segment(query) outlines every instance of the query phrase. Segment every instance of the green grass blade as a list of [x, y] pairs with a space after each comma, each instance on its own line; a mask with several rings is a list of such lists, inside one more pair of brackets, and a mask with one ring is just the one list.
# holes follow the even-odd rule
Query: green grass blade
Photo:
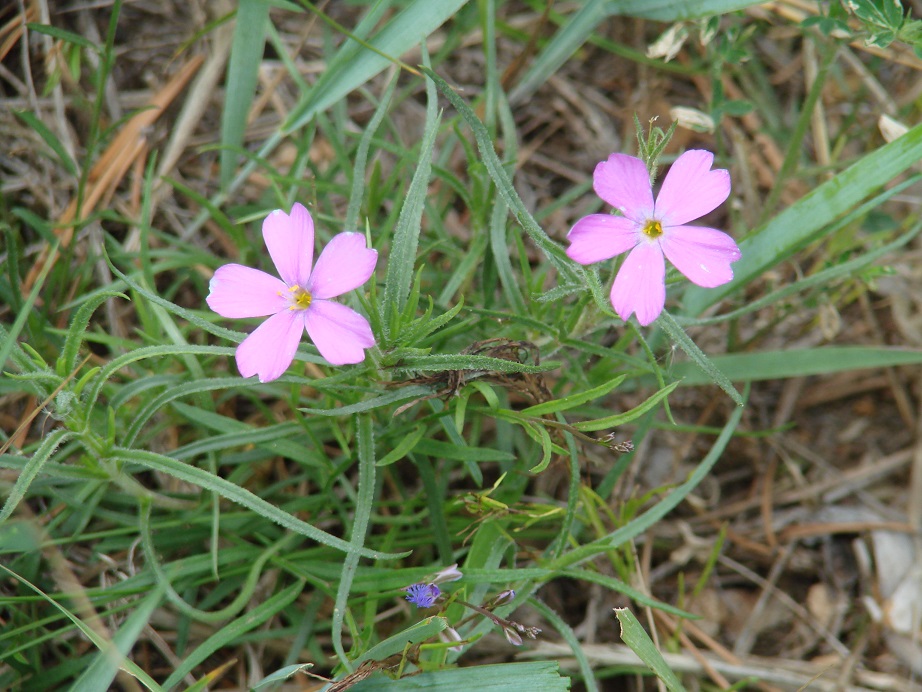
[[388, 260], [382, 308], [382, 315], [385, 325], [395, 326], [398, 332], [402, 325], [396, 323], [397, 316], [403, 313], [414, 279], [414, 271], [424, 206], [427, 194], [432, 161], [432, 152], [440, 120], [440, 116], [437, 110], [437, 96], [431, 83], [427, 83], [427, 99], [426, 122], [419, 159], [402, 207], [394, 233]]
[[37, 117], [32, 113], [28, 111], [13, 111], [13, 114], [31, 127], [53, 151], [57, 156], [59, 161], [69, 175], [76, 178], [79, 174], [76, 164], [56, 135]]
[[304, 589], [304, 581], [297, 581], [287, 587], [242, 616], [224, 626], [204, 641], [186, 657], [163, 684], [165, 691], [174, 688], [183, 678], [214, 653], [256, 627], [282, 612], [291, 605]]
[[359, 552], [364, 545], [374, 502], [376, 470], [372, 418], [367, 414], [359, 414], [357, 418], [357, 435], [359, 470], [358, 486], [350, 542], [353, 548], [345, 558], [339, 582], [331, 626], [333, 646], [342, 665], [349, 671], [353, 669], [342, 645], [342, 630], [345, 616], [348, 609], [348, 599], [358, 564]]
[[607, 394], [621, 384], [625, 379], [626, 375], [619, 375], [608, 382], [586, 391], [574, 394], [523, 409], [520, 413], [532, 416], [538, 416], [565, 411], [595, 400]]
[[678, 678], [668, 665], [647, 633], [633, 614], [628, 608], [615, 608], [615, 613], [621, 626], [621, 638], [656, 675], [665, 685], [670, 692], [686, 692]]
[[69, 431], [60, 429], [49, 434], [43, 441], [22, 470], [14, 485], [10, 490], [0, 514], [0, 523], [6, 521], [12, 514], [16, 507], [23, 498], [45, 463], [58, 448], [63, 443], [75, 435]]
[[237, 151], [243, 144], [249, 110], [255, 96], [259, 67], [262, 60], [269, 17], [270, 2], [266, 0], [239, 0], [231, 50], [227, 71], [227, 79], [221, 129], [221, 140], [223, 147], [220, 156], [220, 176], [222, 187], [226, 186], [232, 178], [237, 164]]
[[636, 407], [628, 411], [599, 419], [575, 423], [573, 427], [583, 432], [591, 432], [618, 427], [634, 420], [655, 407], [673, 391], [681, 383], [677, 381], [670, 384], [660, 390]]
[[733, 265], [735, 279], [727, 284], [713, 289], [691, 287], [686, 291], [683, 303], [683, 314], [694, 317], [723, 298], [739, 292], [752, 283], [762, 273], [823, 236], [834, 220], [846, 213], [863, 199], [922, 159], [922, 125], [917, 125], [903, 136], [866, 155], [854, 164], [819, 186], [771, 219], [749, 238], [740, 243], [742, 258]]
[[[111, 458], [137, 464], [146, 468], [162, 472], [184, 481], [216, 493], [233, 502], [249, 509], [260, 516], [283, 527], [312, 539], [317, 542], [347, 553], [356, 550], [351, 544], [337, 537], [331, 535], [283, 511], [249, 491], [221, 477], [163, 455], [147, 451], [118, 448], [114, 448], [111, 453]], [[396, 559], [403, 557], [408, 553], [391, 554], [368, 549], [360, 549], [359, 555], [375, 559]]]
[[[912, 349], [889, 347], [850, 346], [830, 346], [813, 348], [720, 355], [711, 360], [725, 377], [736, 382], [746, 382], [781, 379], [859, 370], [922, 364], [922, 349]], [[691, 386], [705, 384], [709, 381], [701, 371], [687, 363], [680, 363], [675, 366], [670, 374], [674, 377], [682, 378], [682, 384]]]
[[85, 690], [104, 690], [109, 689], [120, 667], [120, 664], [129, 653], [141, 634], [149, 624], [150, 618], [163, 599], [163, 589], [156, 588], [136, 604], [113, 637], [112, 644], [120, 656], [113, 656], [111, 651], [100, 651], [94, 661], [74, 683], [71, 688], [72, 692], [81, 692]]
[[661, 327], [675, 344], [679, 346], [706, 375], [710, 381], [718, 385], [739, 406], [743, 405], [742, 398], [730, 380], [714, 364], [712, 359], [708, 358], [686, 333], [669, 312], [664, 310], [657, 320], [657, 325]]
[[[412, 0], [373, 37], [367, 43], [380, 53], [366, 49], [351, 39], [342, 46], [322, 77], [295, 108], [283, 128], [283, 132], [290, 132], [303, 126], [318, 112], [325, 110], [390, 65], [395, 63], [397, 58], [416, 46], [455, 14], [469, 0], [442, 0], [435, 2], [428, 0]], [[381, 3], [371, 10], [379, 18], [389, 3]], [[357, 29], [355, 33], [361, 37], [362, 31]]]
[[351, 692], [442, 692], [450, 690], [475, 690], [479, 692], [567, 692], [570, 688], [570, 680], [560, 676], [558, 663], [553, 661], [540, 662], [492, 664], [463, 668], [455, 668], [426, 672], [394, 680], [379, 674], [350, 687]]
[[708, 453], [685, 482], [677, 487], [648, 510], [624, 526], [605, 536], [590, 543], [574, 549], [547, 566], [554, 569], [558, 569], [585, 561], [597, 554], [621, 545], [646, 531], [680, 504], [691, 491], [701, 482], [721, 456], [739, 424], [744, 408], [737, 405], [733, 410], [727, 422]]

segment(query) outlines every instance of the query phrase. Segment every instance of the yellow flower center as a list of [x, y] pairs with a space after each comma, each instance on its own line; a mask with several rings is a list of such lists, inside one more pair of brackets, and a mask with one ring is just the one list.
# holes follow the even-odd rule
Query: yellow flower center
[[642, 232], [650, 238], [653, 239], [657, 238], [663, 234], [662, 224], [658, 220], [652, 219], [647, 221], [642, 230]]
[[297, 285], [289, 287], [290, 299], [290, 304], [288, 309], [293, 311], [298, 310], [306, 310], [310, 305], [312, 301], [312, 297], [310, 293]]

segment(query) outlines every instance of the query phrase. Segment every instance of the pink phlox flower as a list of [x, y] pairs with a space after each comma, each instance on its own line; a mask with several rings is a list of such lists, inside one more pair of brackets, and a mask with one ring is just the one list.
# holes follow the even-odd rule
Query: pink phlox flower
[[367, 248], [364, 234], [347, 231], [334, 236], [322, 251], [313, 268], [314, 228], [311, 216], [303, 205], [296, 203], [289, 214], [275, 209], [263, 221], [262, 232], [270, 256], [281, 279], [256, 269], [236, 264], [224, 265], [217, 270], [210, 282], [210, 292], [206, 300], [212, 310], [226, 318], [268, 317], [236, 350], [237, 365], [243, 378], [258, 375], [260, 382], [268, 382], [281, 376], [293, 361], [302, 333], [306, 331], [322, 356], [333, 365], [355, 364], [365, 360], [364, 349], [374, 346], [375, 340], [367, 319], [347, 306], [329, 300], [364, 285], [373, 273], [377, 260], [377, 250]]
[[634, 313], [643, 327], [651, 323], [662, 313], [665, 302], [665, 257], [692, 282], [703, 287], [715, 287], [729, 282], [734, 276], [730, 264], [741, 257], [739, 248], [730, 236], [719, 230], [686, 224], [711, 212], [728, 198], [731, 187], [729, 172], [723, 169], [710, 170], [714, 154], [703, 150], [688, 150], [675, 161], [665, 178], [655, 202], [647, 168], [641, 159], [616, 153], [597, 165], [593, 178], [595, 192], [623, 215], [594, 214], [581, 218], [569, 232], [567, 255], [578, 263], [586, 265], [609, 259], [630, 250], [613, 283], [610, 298], [616, 313], [625, 321]]

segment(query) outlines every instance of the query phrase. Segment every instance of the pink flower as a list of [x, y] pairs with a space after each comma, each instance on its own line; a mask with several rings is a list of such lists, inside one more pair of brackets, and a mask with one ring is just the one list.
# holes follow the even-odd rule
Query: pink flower
[[730, 236], [716, 229], [684, 225], [712, 211], [728, 198], [731, 186], [728, 170], [710, 170], [714, 155], [704, 150], [688, 150], [677, 159], [666, 176], [655, 202], [647, 168], [641, 159], [623, 154], [612, 154], [609, 159], [598, 164], [594, 172], [594, 189], [600, 197], [621, 212], [622, 216], [595, 214], [580, 219], [569, 232], [567, 255], [580, 264], [590, 264], [609, 259], [630, 250], [613, 283], [610, 298], [616, 313], [625, 321], [635, 312], [641, 325], [646, 326], [658, 318], [665, 304], [665, 257], [692, 282], [703, 287], [715, 287], [730, 281], [734, 277], [730, 264], [741, 258], [740, 250]]
[[206, 300], [210, 308], [223, 317], [232, 318], [269, 317], [240, 344], [236, 352], [237, 364], [242, 377], [257, 375], [262, 383], [281, 377], [293, 360], [304, 329], [322, 355], [332, 365], [354, 364], [364, 360], [364, 349], [373, 347], [375, 340], [367, 319], [346, 306], [330, 300], [366, 283], [373, 273], [377, 260], [377, 252], [366, 247], [365, 237], [360, 233], [345, 232], [334, 236], [321, 253], [312, 271], [314, 232], [312, 217], [303, 205], [295, 203], [289, 216], [280, 210], [272, 211], [263, 222], [263, 237], [280, 279], [259, 270], [236, 264], [224, 265], [216, 271], [210, 283], [210, 292]]

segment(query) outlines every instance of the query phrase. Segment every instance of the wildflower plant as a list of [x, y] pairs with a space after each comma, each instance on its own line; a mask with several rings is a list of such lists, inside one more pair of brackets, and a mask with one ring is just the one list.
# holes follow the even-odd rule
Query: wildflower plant
[[[408, 0], [327, 6], [240, 2], [231, 22], [215, 21], [205, 32], [232, 32], [226, 84], [217, 89], [220, 51], [206, 65], [179, 36], [149, 104], [119, 114], [145, 95], [122, 73], [146, 61], [114, 60], [140, 49], [124, 39], [137, 7], [115, 2], [102, 40], [16, 16], [24, 47], [0, 57], [15, 92], [52, 94], [36, 113], [0, 107], [0, 124], [13, 136], [5, 156], [0, 251], [0, 689], [200, 689], [207, 685], [259, 689], [316, 675], [337, 689], [569, 689], [572, 677], [591, 692], [610, 671], [585, 652], [584, 637], [629, 646], [669, 689], [683, 689], [654, 643], [685, 642], [698, 631], [681, 623], [699, 595], [782, 533], [753, 535], [774, 495], [819, 473], [798, 457], [772, 462], [789, 432], [786, 419], [767, 431], [779, 381], [922, 363], [918, 350], [847, 341], [876, 331], [849, 319], [889, 309], [873, 292], [888, 290], [902, 310], [912, 293], [910, 269], [888, 272], [922, 227], [904, 205], [919, 182], [922, 125], [883, 145], [854, 108], [823, 157], [803, 165], [824, 142], [816, 120], [840, 40], [783, 19], [823, 60], [805, 94], [755, 75], [774, 95], [739, 122], [728, 104], [762, 95], [734, 94], [737, 46], [683, 44], [680, 60], [641, 59], [666, 87], [680, 75], [682, 103], [712, 115], [713, 133], [637, 128], [639, 141], [621, 140], [623, 109], [642, 100], [611, 95], [611, 74], [589, 74], [594, 60], [633, 69], [634, 53], [616, 49], [604, 17], [621, 3], [562, 6], [545, 16], [526, 3]], [[44, 82], [43, 39], [100, 52], [66, 87]], [[728, 24], [752, 61], [762, 54], [763, 23], [741, 13], [706, 20], [714, 28]], [[631, 8], [648, 22], [688, 21], [688, 2]], [[222, 123], [190, 140], [184, 123], [205, 103]], [[887, 42], [907, 36], [914, 25], [889, 9]], [[887, 425], [913, 409], [911, 385], [897, 412], [880, 402]], [[526, 39], [510, 7], [541, 29], [540, 41]], [[813, 646], [818, 657], [842, 651], [824, 648], [838, 633], [824, 633]], [[892, 654], [878, 650], [854, 669], [869, 669]], [[735, 685], [712, 672], [694, 687]], [[220, 153], [197, 146], [220, 130]], [[726, 11], [726, 3], [704, 0], [704, 14]], [[765, 137], [773, 146], [767, 163], [758, 154]], [[510, 68], [503, 55], [531, 58]], [[131, 88], [125, 104], [109, 92]], [[732, 579], [764, 569], [759, 561]]]

